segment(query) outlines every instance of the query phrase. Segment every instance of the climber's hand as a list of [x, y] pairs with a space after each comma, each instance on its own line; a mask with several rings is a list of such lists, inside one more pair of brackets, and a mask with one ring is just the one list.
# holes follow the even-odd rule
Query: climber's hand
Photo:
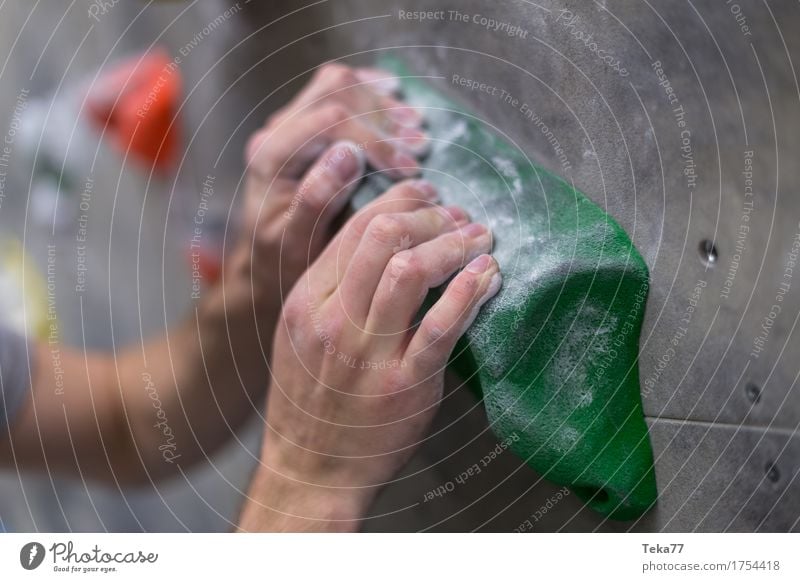
[[[461, 209], [437, 207], [435, 189], [425, 181], [401, 182], [352, 218], [298, 283], [287, 300], [276, 335], [262, 461], [241, 519], [243, 530], [354, 529], [377, 490], [395, 475], [424, 437], [442, 396], [444, 370], [455, 344], [474, 319], [480, 306], [499, 290], [501, 279], [496, 262], [490, 255], [491, 235], [484, 226], [472, 223]], [[443, 294], [417, 325], [415, 319], [429, 290], [447, 282], [454, 275]]]
[[[314, 260], [333, 234], [334, 224], [365, 171], [365, 163], [395, 179], [412, 177], [420, 173], [417, 158], [427, 147], [427, 138], [420, 128], [423, 119], [420, 113], [393, 96], [398, 84], [391, 74], [372, 69], [353, 69], [340, 64], [328, 64], [321, 67], [308, 85], [285, 107], [273, 115], [262, 129], [251, 137], [246, 152], [247, 172], [242, 237], [234, 263], [252, 279], [255, 293], [279, 297], [286, 294], [300, 275]], [[280, 265], [279, 278], [266, 266]], [[272, 306], [279, 302], [267, 301]]]

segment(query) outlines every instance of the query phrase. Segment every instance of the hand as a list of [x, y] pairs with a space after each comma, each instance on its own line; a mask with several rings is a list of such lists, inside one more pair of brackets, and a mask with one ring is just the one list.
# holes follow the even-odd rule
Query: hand
[[[399, 84], [387, 73], [372, 69], [352, 69], [336, 63], [321, 67], [307, 87], [252, 137], [246, 150], [247, 169], [241, 238], [226, 264], [222, 281], [209, 291], [199, 311], [200, 325], [192, 323], [191, 334], [198, 327], [203, 340], [191, 340], [196, 347], [194, 355], [185, 357], [189, 379], [208, 368], [210, 389], [221, 399], [231, 398], [236, 404], [237, 422], [251, 410], [253, 399], [264, 393], [273, 334], [285, 296], [331, 238], [335, 222], [364, 173], [366, 162], [394, 178], [417, 175], [419, 166], [414, 156], [423, 153], [428, 140], [419, 128], [423, 121], [420, 114], [392, 96]], [[251, 409], [239, 406], [244, 400]], [[217, 423], [224, 432], [226, 423]]]
[[[245, 190], [243, 235], [235, 262], [253, 284], [257, 303], [265, 303], [271, 310], [315, 259], [333, 234], [334, 224], [365, 171], [365, 162], [395, 179], [413, 177], [420, 172], [415, 156], [424, 153], [428, 140], [420, 128], [423, 121], [421, 114], [392, 96], [399, 84], [390, 75], [374, 69], [352, 69], [340, 64], [328, 64], [320, 68], [310, 83], [292, 102], [272, 116], [266, 126], [251, 138], [246, 153], [248, 171]], [[264, 265], [280, 265], [279, 277]]]
[[[501, 282], [498, 266], [490, 255], [491, 235], [485, 227], [471, 222], [461, 209], [436, 207], [434, 188], [424, 181], [399, 183], [349, 221], [288, 297], [275, 338], [273, 374], [267, 405], [267, 425], [260, 464], [239, 526], [244, 530], [355, 529], [378, 488], [390, 480], [412, 454], [427, 431], [442, 396], [444, 370], [456, 342], [473, 321], [481, 305], [498, 292]], [[442, 285], [461, 269], [435, 304], [415, 326], [415, 319], [429, 290]]]

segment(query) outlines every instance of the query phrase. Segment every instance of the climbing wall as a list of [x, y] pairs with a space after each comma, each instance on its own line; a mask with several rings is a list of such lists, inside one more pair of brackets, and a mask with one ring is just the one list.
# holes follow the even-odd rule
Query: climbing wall
[[[614, 524], [587, 514], [575, 503], [560, 500], [557, 490], [537, 489], [531, 475], [506, 458], [473, 477], [468, 470], [486, 454], [477, 444], [472, 455], [459, 450], [458, 421], [448, 425], [448, 442], [430, 448], [425, 459], [444, 473], [425, 485], [443, 495], [425, 503], [425, 487], [386, 495], [384, 512], [410, 505], [419, 517], [407, 520], [408, 528], [570, 529], [599, 528], [648, 530], [759, 531], [800, 529], [800, 436], [800, 391], [795, 387], [800, 367], [800, 343], [795, 331], [800, 305], [800, 281], [796, 263], [800, 246], [800, 199], [795, 195], [800, 179], [793, 160], [800, 146], [800, 90], [793, 64], [800, 58], [800, 39], [792, 32], [800, 22], [800, 8], [789, 3], [630, 2], [584, 2], [330, 2], [306, 11], [297, 21], [297, 36], [319, 30], [323, 21], [334, 28], [308, 38], [309, 64], [324, 50], [329, 58], [368, 61], [386, 53], [394, 54], [507, 135], [539, 163], [573, 183], [622, 224], [650, 267], [651, 287], [640, 345], [641, 395], [653, 445], [659, 494], [657, 507], [638, 521]], [[375, 528], [391, 529], [405, 518], [394, 516], [375, 521]], [[263, 6], [262, 25], [277, 13]]]

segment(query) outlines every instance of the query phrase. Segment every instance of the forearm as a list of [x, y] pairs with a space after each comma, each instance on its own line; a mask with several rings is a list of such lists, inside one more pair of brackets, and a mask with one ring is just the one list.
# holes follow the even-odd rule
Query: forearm
[[90, 478], [109, 478], [113, 472], [124, 471], [125, 443], [121, 403], [118, 390], [111, 388], [112, 366], [111, 358], [40, 342], [31, 346], [32, 362], [30, 393], [10, 428], [10, 439], [0, 438], [0, 461], [18, 470], [38, 470], [84, 476]]
[[178, 328], [145, 345], [144, 349], [130, 348], [120, 359], [119, 371], [124, 407], [131, 419], [131, 441], [141, 459], [140, 463], [152, 477], [169, 474], [178, 466], [185, 467], [206, 457], [227, 440], [249, 415], [260, 408], [269, 380], [268, 358], [271, 353], [273, 334], [280, 306], [265, 307], [263, 301], [258, 301], [259, 310], [254, 312], [251, 286], [244, 278], [236, 277], [224, 285], [216, 286]]
[[121, 484], [144, 483], [174, 474], [179, 466], [185, 467], [208, 456], [237, 429], [255, 408], [260, 408], [269, 377], [267, 362], [279, 306], [272, 307], [258, 296], [259, 310], [254, 313], [251, 287], [239, 271], [224, 288], [217, 285], [178, 327], [151, 341], [124, 349], [117, 357], [42, 344], [31, 346], [35, 354], [30, 395], [11, 427], [11, 439], [0, 438], [0, 464], [21, 469], [44, 470]]

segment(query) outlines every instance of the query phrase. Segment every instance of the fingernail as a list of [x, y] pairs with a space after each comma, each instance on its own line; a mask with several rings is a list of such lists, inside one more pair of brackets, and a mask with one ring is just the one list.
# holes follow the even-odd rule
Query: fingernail
[[391, 161], [392, 170], [394, 173], [402, 177], [410, 178], [418, 175], [420, 171], [419, 164], [415, 158], [401, 151], [396, 151]]
[[467, 265], [466, 270], [467, 271], [474, 274], [481, 274], [486, 272], [490, 266], [494, 262], [491, 256], [487, 254], [483, 254], [471, 262]]
[[409, 107], [395, 107], [387, 110], [387, 116], [400, 125], [408, 127], [418, 127], [423, 123], [423, 118], [420, 112], [413, 108]]
[[479, 223], [470, 223], [462, 228], [461, 231], [465, 237], [470, 238], [478, 238], [488, 233], [488, 229], [483, 225]]
[[499, 271], [493, 275], [488, 287], [481, 300], [481, 305], [497, 294], [500, 289], [502, 285], [502, 276]]
[[417, 154], [421, 154], [427, 151], [429, 144], [428, 136], [423, 132], [417, 129], [409, 127], [400, 127], [395, 134], [399, 138], [398, 142], [399, 144]]
[[418, 191], [421, 196], [426, 199], [432, 201], [436, 201], [439, 199], [438, 192], [435, 186], [426, 180], [415, 180], [410, 183], [411, 187]]
[[331, 152], [327, 161], [331, 170], [336, 173], [340, 180], [346, 184], [357, 178], [363, 173], [365, 164], [364, 153], [354, 142], [341, 142]]
[[468, 220], [468, 216], [466, 212], [462, 209], [458, 207], [454, 206], [442, 207], [441, 211], [445, 213], [445, 216], [451, 218], [457, 222]]

